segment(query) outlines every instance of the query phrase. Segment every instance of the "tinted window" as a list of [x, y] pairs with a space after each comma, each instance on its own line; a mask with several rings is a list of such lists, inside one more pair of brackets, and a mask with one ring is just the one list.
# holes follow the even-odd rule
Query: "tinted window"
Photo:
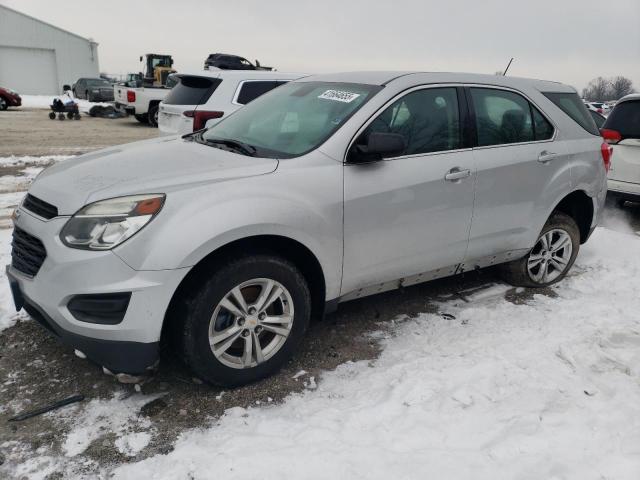
[[615, 130], [619, 132], [624, 138], [640, 138], [640, 100], [622, 102], [616, 105], [604, 124], [604, 128]]
[[501, 90], [481, 88], [471, 88], [471, 94], [475, 112], [477, 133], [479, 146], [486, 146], [534, 141], [534, 133], [529, 102], [521, 96], [512, 92]]
[[544, 93], [544, 95], [566, 114], [588, 132], [594, 135], [599, 135], [599, 131], [585, 106], [576, 93], [550, 93]]
[[535, 140], [546, 140], [552, 137], [554, 132], [554, 128], [551, 124], [538, 110], [538, 109], [531, 105], [531, 109], [533, 117], [534, 132], [534, 136]]
[[274, 81], [247, 81], [242, 84], [236, 102], [242, 104], [246, 104], [258, 97], [278, 86], [281, 83]]
[[456, 149], [461, 147], [461, 139], [457, 93], [455, 88], [432, 88], [412, 92], [406, 95], [391, 105], [372, 122], [358, 139], [357, 144], [366, 144], [368, 135], [373, 132], [393, 133], [400, 134], [405, 137], [407, 145], [404, 155], [418, 154]]
[[177, 83], [173, 87], [164, 100], [164, 104], [181, 105], [199, 105], [205, 103], [221, 82], [220, 79], [195, 76], [176, 76]]
[[607, 118], [597, 112], [592, 110], [589, 110], [589, 112], [596, 125], [598, 128], [602, 128]]

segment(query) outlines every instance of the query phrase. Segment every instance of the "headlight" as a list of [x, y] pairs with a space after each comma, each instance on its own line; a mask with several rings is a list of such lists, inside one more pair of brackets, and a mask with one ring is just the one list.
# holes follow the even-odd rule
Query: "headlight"
[[80, 210], [66, 223], [61, 232], [60, 237], [63, 243], [69, 247], [74, 248], [92, 250], [107, 250], [116, 246], [132, 236], [140, 230], [153, 219], [162, 208], [165, 198], [165, 194], [149, 194], [121, 197], [95, 202], [84, 207]]

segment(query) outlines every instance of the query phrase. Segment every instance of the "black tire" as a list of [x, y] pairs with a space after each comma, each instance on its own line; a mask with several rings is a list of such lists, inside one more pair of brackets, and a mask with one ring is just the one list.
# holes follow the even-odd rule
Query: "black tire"
[[149, 108], [148, 115], [148, 122], [150, 126], [158, 128], [158, 112], [159, 106], [160, 105], [156, 104]]
[[62, 112], [58, 114], [58, 118], [60, 121], [64, 121], [65, 120], [65, 116]]
[[0, 97], [0, 111], [4, 111], [8, 109], [8, 102], [2, 97]]
[[74, 113], [72, 112], [68, 112], [67, 114], [67, 118], [70, 120], [74, 118]]
[[[524, 257], [502, 265], [500, 267], [501, 274], [505, 281], [515, 286], [538, 288], [545, 287], [558, 282], [563, 279], [571, 268], [579, 251], [580, 245], [580, 231], [574, 219], [567, 215], [561, 212], [554, 212], [548, 220], [541, 232], [533, 248]], [[542, 237], [553, 230], [565, 232], [569, 237], [571, 241], [571, 253], [566, 264], [560, 274], [548, 281], [536, 280], [532, 275], [528, 266], [530, 258], [534, 255], [540, 255], [537, 250]]]
[[52, 111], [52, 112], [49, 113], [49, 117], [51, 120], [55, 120], [56, 116], [56, 113]]
[[147, 115], [141, 115], [135, 114], [134, 116], [137, 121], [141, 123], [146, 124], [148, 123], [148, 119]]
[[[186, 308], [182, 336], [182, 349], [184, 361], [198, 377], [211, 384], [227, 387], [235, 387], [251, 383], [271, 375], [278, 371], [290, 358], [301, 342], [308, 327], [311, 311], [311, 297], [307, 283], [303, 275], [292, 263], [279, 257], [266, 254], [259, 254], [233, 260], [215, 269], [215, 273], [184, 303]], [[259, 278], [265, 278], [277, 281], [288, 290], [293, 303], [294, 315], [290, 331], [284, 342], [272, 356], [263, 362], [248, 368], [235, 368], [226, 365], [213, 354], [209, 341], [209, 329], [213, 314], [220, 301], [235, 287], [245, 282]], [[239, 342], [244, 341], [238, 337]]]
[[76, 112], [73, 117], [76, 120], [81, 120], [81, 116], [79, 112]]

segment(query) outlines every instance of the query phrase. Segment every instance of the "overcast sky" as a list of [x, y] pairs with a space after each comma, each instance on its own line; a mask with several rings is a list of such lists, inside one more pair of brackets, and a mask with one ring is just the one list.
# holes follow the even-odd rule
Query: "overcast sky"
[[581, 89], [593, 77], [623, 75], [632, 79], [636, 89], [640, 91], [640, 0], [539, 0], [533, 1], [509, 0], [314, 0], [146, 0], [0, 0], [3, 4], [98, 42], [101, 72], [122, 73], [139, 71], [138, 55], [151, 52], [172, 54], [178, 71], [201, 69], [207, 54], [217, 52], [234, 53], [284, 71], [321, 72], [352, 70], [394, 70], [455, 71], [492, 73], [505, 67], [510, 57], [516, 57], [509, 74], [560, 81]]

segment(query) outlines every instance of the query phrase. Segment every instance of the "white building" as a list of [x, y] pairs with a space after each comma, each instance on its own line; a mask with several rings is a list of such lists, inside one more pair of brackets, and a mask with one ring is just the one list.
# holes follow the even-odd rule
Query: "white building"
[[99, 73], [97, 43], [2, 5], [0, 5], [0, 86], [11, 88], [22, 94], [56, 94], [62, 92], [62, 86], [66, 84], [71, 85], [80, 77], [97, 77]]

